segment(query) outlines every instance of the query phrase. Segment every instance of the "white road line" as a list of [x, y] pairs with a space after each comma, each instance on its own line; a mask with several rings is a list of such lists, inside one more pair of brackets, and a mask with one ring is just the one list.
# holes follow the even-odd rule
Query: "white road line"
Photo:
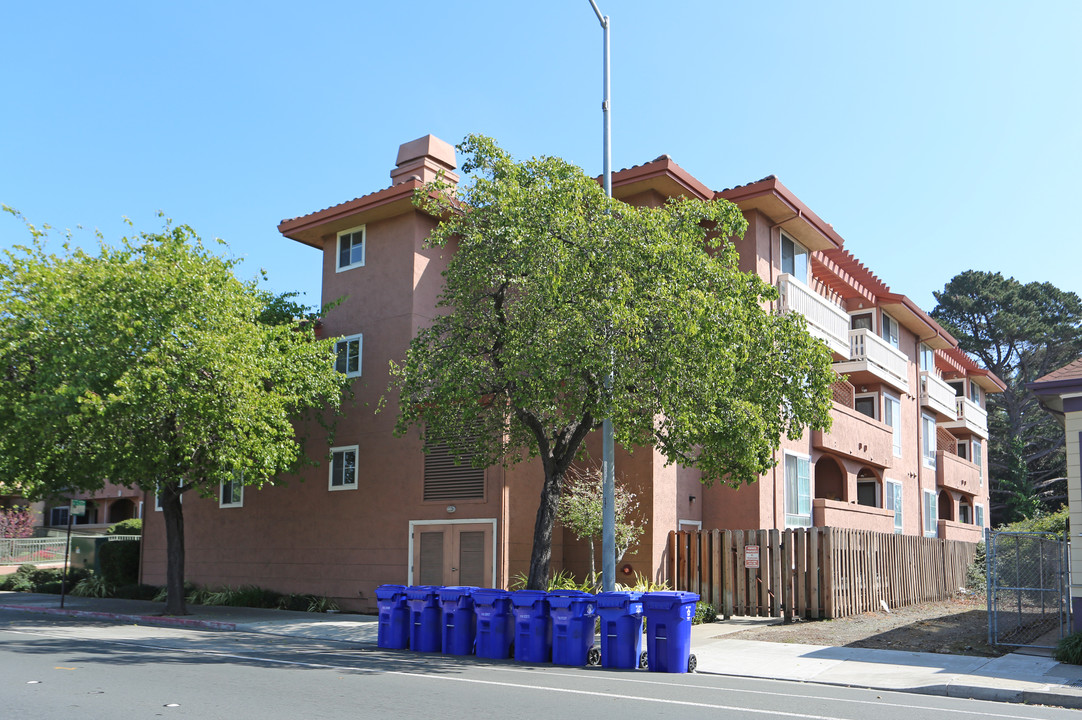
[[[95, 638], [92, 642], [101, 642], [126, 647], [209, 656], [217, 658], [331, 670], [361, 674], [383, 674], [536, 690], [665, 704], [747, 712], [813, 720], [838, 720], [833, 716], [794, 713], [777, 710], [762, 710], [736, 706], [654, 698], [646, 696], [622, 695], [603, 692], [455, 677], [427, 673], [358, 668], [351, 666], [278, 659], [201, 649], [183, 648], [153, 644]], [[789, 699], [794, 698], [868, 705], [880, 707], [887, 703], [818, 696], [728, 688], [716, 688], [697, 684], [678, 686], [690, 689], [765, 695]], [[1005, 720], [1033, 720], [1032, 716], [1028, 716], [939, 708], [927, 706], [890, 703], [892, 709], [934, 710], [938, 712], [962, 715], [975, 715], [986, 718], [1001, 718]], [[558, 676], [665, 686], [679, 687], [673, 684], [634, 678], [575, 673], [558, 673]], [[66, 639], [84, 639], [65, 634], [26, 630], [0, 629], [1, 632]], [[534, 673], [538, 671], [496, 666], [492, 665], [485, 668], [507, 672]]]

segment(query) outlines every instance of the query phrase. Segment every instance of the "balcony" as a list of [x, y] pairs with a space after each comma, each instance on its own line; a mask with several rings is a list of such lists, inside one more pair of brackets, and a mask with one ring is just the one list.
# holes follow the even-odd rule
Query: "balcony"
[[885, 383], [901, 393], [909, 393], [908, 371], [909, 363], [907, 356], [868, 329], [849, 330], [851, 361], [835, 363], [834, 369], [839, 374], [849, 374], [868, 373], [877, 380]]
[[812, 503], [812, 522], [814, 527], [838, 527], [888, 533], [894, 533], [894, 511], [851, 503], [820, 498], [813, 498]]
[[965, 397], [955, 396], [956, 419], [941, 423], [941, 426], [950, 429], [961, 429], [966, 430], [984, 439], [988, 439], [988, 427], [987, 410]]
[[933, 373], [924, 370], [920, 376], [920, 399], [922, 407], [931, 409], [941, 417], [937, 417], [937, 421], [944, 420], [950, 421], [956, 418], [956, 401], [957, 395], [952, 387]]
[[954, 540], [976, 543], [984, 539], [984, 529], [978, 525], [940, 519], [938, 521], [938, 536], [941, 539]]
[[972, 495], [978, 494], [980, 488], [980, 470], [976, 465], [952, 452], [940, 450], [936, 454], [936, 478], [938, 486]]
[[778, 280], [779, 299], [781, 313], [796, 312], [806, 317], [809, 332], [824, 341], [832, 352], [847, 358], [850, 349], [849, 334], [849, 317], [846, 312], [789, 274], [782, 274]]
[[812, 436], [813, 448], [856, 459], [871, 465], [882, 468], [890, 467], [893, 461], [893, 435], [890, 427], [853, 409], [834, 403], [831, 414], [833, 422], [830, 431], [813, 431]]

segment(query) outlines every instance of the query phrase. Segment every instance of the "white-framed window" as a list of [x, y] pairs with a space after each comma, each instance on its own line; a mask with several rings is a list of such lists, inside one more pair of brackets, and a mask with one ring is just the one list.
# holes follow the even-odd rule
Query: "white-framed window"
[[875, 315], [873, 310], [863, 311], [850, 313], [850, 325], [852, 330], [857, 330], [864, 329], [875, 333]]
[[919, 354], [920, 370], [928, 372], [934, 372], [934, 349], [924, 343], [919, 343]]
[[243, 477], [242, 475], [231, 480], [221, 483], [219, 496], [220, 500], [220, 508], [234, 508], [243, 506]]
[[358, 334], [340, 338], [336, 344], [336, 369], [349, 377], [359, 377], [362, 373], [362, 359], [363, 335]]
[[979, 486], [983, 486], [983, 447], [981, 441], [976, 438], [972, 438], [972, 461], [978, 468], [978, 472]]
[[963, 499], [959, 503], [958, 516], [958, 520], [960, 523], [973, 524], [971, 509], [969, 502]]
[[974, 507], [975, 513], [975, 517], [976, 525], [984, 529], [984, 506], [981, 504], [976, 504]]
[[862, 478], [857, 480], [857, 504], [869, 507], [880, 507], [880, 499], [879, 495], [880, 491], [879, 484], [877, 480], [870, 478]]
[[969, 445], [968, 441], [961, 440], [957, 442], [957, 454], [960, 458], [964, 459], [968, 459], [969, 456], [968, 451]]
[[923, 500], [924, 518], [923, 529], [925, 537], [937, 537], [938, 533], [938, 511], [937, 496], [935, 491], [923, 490]]
[[971, 379], [969, 381], [969, 398], [974, 404], [980, 405], [981, 391], [979, 386]]
[[948, 385], [950, 385], [955, 392], [955, 395], [959, 397], [965, 397], [965, 382], [962, 380], [954, 380], [948, 381]]
[[785, 233], [781, 233], [780, 239], [781, 247], [781, 272], [789, 274], [804, 283], [808, 283], [809, 270], [807, 249], [789, 237]]
[[785, 523], [787, 527], [811, 527], [811, 495], [810, 458], [789, 453], [785, 453], [784, 465], [785, 483]]
[[926, 467], [936, 468], [936, 453], [937, 447], [936, 424], [934, 416], [922, 412], [922, 448], [923, 462]]
[[331, 448], [331, 461], [329, 469], [329, 482], [328, 489], [332, 491], [343, 490], [353, 490], [357, 488], [357, 480], [356, 473], [358, 446], [357, 445]]
[[893, 452], [895, 457], [902, 457], [902, 424], [900, 406], [900, 400], [884, 392], [884, 423], [892, 428]]
[[51, 508], [49, 524], [51, 526], [65, 526], [68, 524], [69, 514], [69, 506]]
[[903, 516], [902, 485], [899, 481], [885, 480], [886, 488], [885, 509], [890, 510], [894, 512], [894, 520], [893, 524], [895, 533], [902, 533], [903, 529]]
[[859, 394], [855, 396], [854, 403], [854, 409], [859, 412], [873, 419], [878, 419], [878, 394], [872, 393], [870, 394]]
[[337, 245], [337, 272], [365, 265], [365, 244], [366, 232], [365, 225], [338, 232]]
[[900, 338], [898, 322], [893, 318], [884, 312], [882, 315], [882, 336], [888, 343], [896, 348], [900, 348]]

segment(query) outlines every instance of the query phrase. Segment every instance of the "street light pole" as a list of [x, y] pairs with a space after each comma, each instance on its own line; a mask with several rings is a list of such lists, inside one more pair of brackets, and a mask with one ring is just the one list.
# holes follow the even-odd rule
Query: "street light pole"
[[[602, 432], [602, 487], [603, 493], [602, 572], [602, 589], [607, 592], [615, 590], [615, 505], [614, 472], [614, 447], [613, 426], [610, 418], [606, 417], [603, 421]], [[594, 0], [589, 0], [603, 30], [603, 56], [604, 60], [603, 81], [603, 184], [606, 195], [612, 198], [611, 157], [611, 106], [610, 83], [610, 20], [608, 16], [603, 16]], [[611, 370], [606, 384], [611, 388], [612, 376]]]

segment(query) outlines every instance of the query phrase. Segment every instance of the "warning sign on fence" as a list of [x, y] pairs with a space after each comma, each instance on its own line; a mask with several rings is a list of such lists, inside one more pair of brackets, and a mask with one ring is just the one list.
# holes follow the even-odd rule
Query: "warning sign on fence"
[[745, 553], [745, 569], [758, 569], [760, 566], [760, 547], [757, 545], [748, 545], [744, 547]]

